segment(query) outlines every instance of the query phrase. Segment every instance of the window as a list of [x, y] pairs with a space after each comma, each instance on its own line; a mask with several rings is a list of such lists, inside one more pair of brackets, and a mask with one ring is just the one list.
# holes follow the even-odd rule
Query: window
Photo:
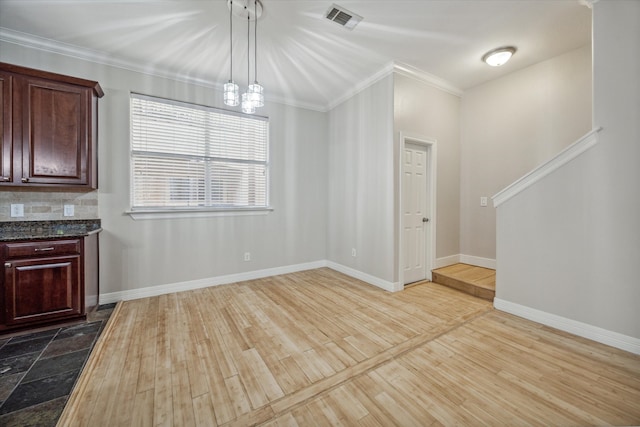
[[248, 116], [234, 112], [135, 94], [131, 94], [131, 211], [220, 210], [268, 209], [268, 118], [256, 116]]

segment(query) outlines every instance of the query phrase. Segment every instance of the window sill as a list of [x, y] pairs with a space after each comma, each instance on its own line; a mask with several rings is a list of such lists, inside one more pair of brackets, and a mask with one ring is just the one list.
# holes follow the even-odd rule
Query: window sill
[[143, 210], [127, 211], [124, 213], [131, 216], [135, 220], [173, 219], [186, 218], [202, 218], [228, 216], [244, 216], [265, 215], [273, 211], [273, 208], [270, 207], [266, 208], [250, 208], [244, 209], [240, 208], [234, 209], [213, 209], [185, 210], [176, 209], [164, 210]]

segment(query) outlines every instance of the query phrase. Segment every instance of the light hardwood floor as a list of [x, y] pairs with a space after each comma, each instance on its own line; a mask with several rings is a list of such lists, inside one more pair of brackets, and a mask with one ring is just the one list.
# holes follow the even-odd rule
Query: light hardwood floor
[[59, 422], [58, 426], [202, 426], [223, 425], [315, 426], [336, 425], [377, 426], [476, 425], [627, 425], [640, 424], [640, 357], [493, 310], [490, 303], [433, 283], [420, 284], [393, 295], [326, 268], [247, 282], [119, 303], [82, 375]]

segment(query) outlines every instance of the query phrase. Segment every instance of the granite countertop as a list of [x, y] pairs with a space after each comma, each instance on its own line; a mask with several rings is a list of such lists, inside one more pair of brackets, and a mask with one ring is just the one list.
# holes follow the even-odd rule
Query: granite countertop
[[71, 237], [83, 237], [101, 231], [101, 219], [92, 219], [90, 220], [63, 220], [41, 221], [0, 221], [0, 242], [37, 239], [57, 239]]

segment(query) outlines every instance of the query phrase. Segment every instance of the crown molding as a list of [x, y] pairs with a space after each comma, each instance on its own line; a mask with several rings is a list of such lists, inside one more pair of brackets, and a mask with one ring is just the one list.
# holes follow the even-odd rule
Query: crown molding
[[[29, 48], [57, 54], [99, 64], [148, 75], [222, 91], [224, 86], [220, 83], [179, 73], [171, 72], [133, 61], [124, 60], [99, 51], [89, 49], [5, 28], [0, 26], [0, 41], [18, 45]], [[267, 101], [316, 111], [324, 112], [328, 111], [328, 106], [311, 103], [305, 103], [288, 98], [273, 96], [267, 96]]]
[[393, 71], [398, 74], [408, 77], [456, 96], [460, 97], [463, 95], [464, 91], [445, 80], [416, 68], [406, 64], [396, 62], [393, 66]]
[[393, 73], [394, 69], [394, 65], [393, 62], [390, 62], [377, 72], [367, 78], [361, 82], [351, 89], [347, 91], [340, 97], [335, 100], [328, 105], [325, 111], [329, 111], [374, 84]]
[[[76, 45], [61, 42], [6, 28], [0, 26], [0, 41], [83, 60], [90, 62], [144, 74], [222, 91], [221, 83], [184, 74], [166, 71], [150, 65], [146, 65], [116, 57], [103, 52], [80, 47]], [[329, 111], [368, 87], [393, 73], [403, 75], [457, 96], [461, 96], [463, 91], [445, 80], [403, 63], [390, 62], [335, 100], [326, 105], [302, 102], [290, 98], [274, 96], [267, 96], [267, 101], [321, 112]]]
[[464, 91], [445, 80], [403, 63], [395, 62], [390, 62], [384, 66], [377, 72], [358, 84], [353, 89], [346, 92], [341, 97], [337, 99], [329, 105], [328, 110], [330, 110], [382, 79], [394, 73], [408, 77], [428, 85], [456, 96], [461, 97]]
[[578, 0], [578, 2], [582, 5], [587, 7], [590, 9], [592, 9], [594, 4], [598, 2], [600, 0]]
[[70, 44], [52, 40], [50, 39], [0, 27], [0, 41], [70, 57], [90, 62], [136, 72], [198, 85], [212, 88], [221, 89], [222, 85], [213, 83], [207, 80], [179, 74], [171, 73], [149, 66], [145, 66], [133, 61], [129, 61], [114, 57], [103, 52], [89, 49]]

